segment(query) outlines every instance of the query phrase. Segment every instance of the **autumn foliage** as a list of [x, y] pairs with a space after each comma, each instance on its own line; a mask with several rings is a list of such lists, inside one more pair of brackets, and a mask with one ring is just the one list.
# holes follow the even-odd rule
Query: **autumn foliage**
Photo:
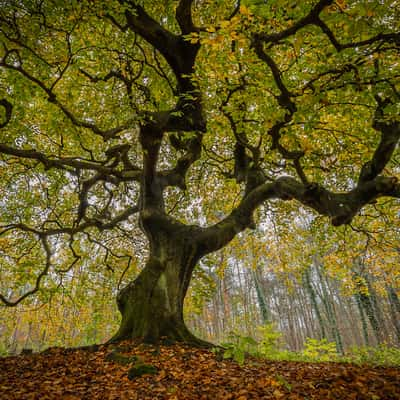
[[[190, 400], [203, 399], [233, 400], [262, 399], [285, 399], [292, 400], [315, 399], [394, 400], [400, 398], [400, 370], [395, 368], [377, 368], [347, 364], [331, 363], [274, 362], [252, 358], [248, 359], [242, 366], [229, 359], [223, 360], [219, 353], [180, 345], [166, 346], [134, 345], [126, 342], [116, 347], [103, 345], [84, 349], [71, 349], [53, 348], [39, 354], [30, 354], [0, 359], [0, 399], [8, 400], [37, 399], [43, 400], [54, 399], [76, 400], [85, 399], [127, 399], [131, 400], [160, 399]], [[138, 365], [150, 367], [147, 373], [130, 379], [130, 371]]]

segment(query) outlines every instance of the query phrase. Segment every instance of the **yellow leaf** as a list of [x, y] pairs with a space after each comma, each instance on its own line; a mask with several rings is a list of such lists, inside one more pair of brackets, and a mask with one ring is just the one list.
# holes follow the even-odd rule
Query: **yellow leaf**
[[277, 389], [275, 391], [274, 389], [273, 395], [274, 395], [276, 399], [280, 399], [285, 397], [285, 394]]
[[239, 10], [241, 14], [246, 15], [251, 15], [251, 12], [249, 8], [243, 5], [241, 5]]
[[343, 11], [345, 10], [346, 6], [346, 1], [344, 0], [336, 0], [336, 3], [339, 8]]
[[221, 28], [226, 28], [230, 25], [230, 21], [226, 20], [222, 21], [220, 24]]

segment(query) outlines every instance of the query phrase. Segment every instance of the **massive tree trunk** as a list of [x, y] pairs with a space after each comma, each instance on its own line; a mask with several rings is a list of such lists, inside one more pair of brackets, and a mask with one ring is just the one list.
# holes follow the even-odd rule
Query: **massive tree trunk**
[[193, 270], [199, 259], [197, 245], [192, 239], [190, 228], [176, 230], [174, 234], [160, 234], [150, 239], [150, 254], [145, 267], [134, 282], [129, 284], [119, 292], [117, 299], [119, 309], [122, 315], [122, 319], [119, 330], [112, 340], [116, 341], [126, 339], [138, 339], [148, 342], [156, 342], [160, 340], [175, 341], [182, 341], [200, 345], [207, 344], [195, 337], [186, 327], [183, 317], [183, 304]]

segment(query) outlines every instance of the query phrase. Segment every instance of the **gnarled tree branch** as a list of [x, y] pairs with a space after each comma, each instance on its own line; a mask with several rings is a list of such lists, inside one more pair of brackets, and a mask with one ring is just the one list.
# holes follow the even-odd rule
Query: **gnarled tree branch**
[[4, 122], [0, 123], [0, 129], [4, 127], [8, 124], [11, 119], [13, 106], [12, 105], [7, 99], [1, 99], [0, 102], [0, 106], [4, 107], [5, 111], [5, 118]]
[[360, 210], [364, 206], [379, 197], [386, 196], [400, 198], [400, 185], [395, 177], [386, 177], [380, 176], [356, 187], [351, 191], [343, 193], [335, 193], [315, 184], [306, 185], [291, 177], [286, 176], [280, 178], [273, 182], [260, 185], [243, 198], [240, 204], [225, 218], [220, 222], [208, 228], [203, 228], [198, 240], [200, 247], [205, 254], [220, 249], [226, 245], [240, 232], [253, 225], [253, 214], [256, 209], [267, 200], [278, 199], [287, 201], [294, 199], [304, 205], [313, 209], [322, 215], [329, 216], [333, 225], [338, 226], [349, 223]]
[[382, 100], [377, 95], [378, 106], [375, 113], [373, 126], [376, 130], [381, 132], [381, 136], [380, 141], [373, 155], [371, 160], [364, 164], [361, 170], [359, 178], [358, 185], [361, 185], [376, 178], [383, 170], [391, 158], [400, 139], [400, 121], [385, 121], [383, 110], [386, 105], [391, 104], [391, 100], [389, 99]]

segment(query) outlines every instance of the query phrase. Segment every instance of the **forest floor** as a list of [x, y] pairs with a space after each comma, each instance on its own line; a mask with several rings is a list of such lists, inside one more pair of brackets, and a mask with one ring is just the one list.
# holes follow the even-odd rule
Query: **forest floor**
[[71, 400], [108, 399], [151, 400], [155, 399], [222, 400], [270, 399], [293, 400], [303, 399], [378, 400], [400, 400], [400, 369], [365, 366], [341, 363], [311, 363], [283, 361], [279, 362], [249, 358], [242, 366], [231, 360], [224, 360], [213, 352], [181, 345], [164, 346], [134, 345], [127, 343], [116, 345], [104, 345], [83, 349], [73, 349], [53, 348], [37, 354], [30, 354], [0, 358], [0, 400], [38, 399], [42, 400], [53, 399]]

